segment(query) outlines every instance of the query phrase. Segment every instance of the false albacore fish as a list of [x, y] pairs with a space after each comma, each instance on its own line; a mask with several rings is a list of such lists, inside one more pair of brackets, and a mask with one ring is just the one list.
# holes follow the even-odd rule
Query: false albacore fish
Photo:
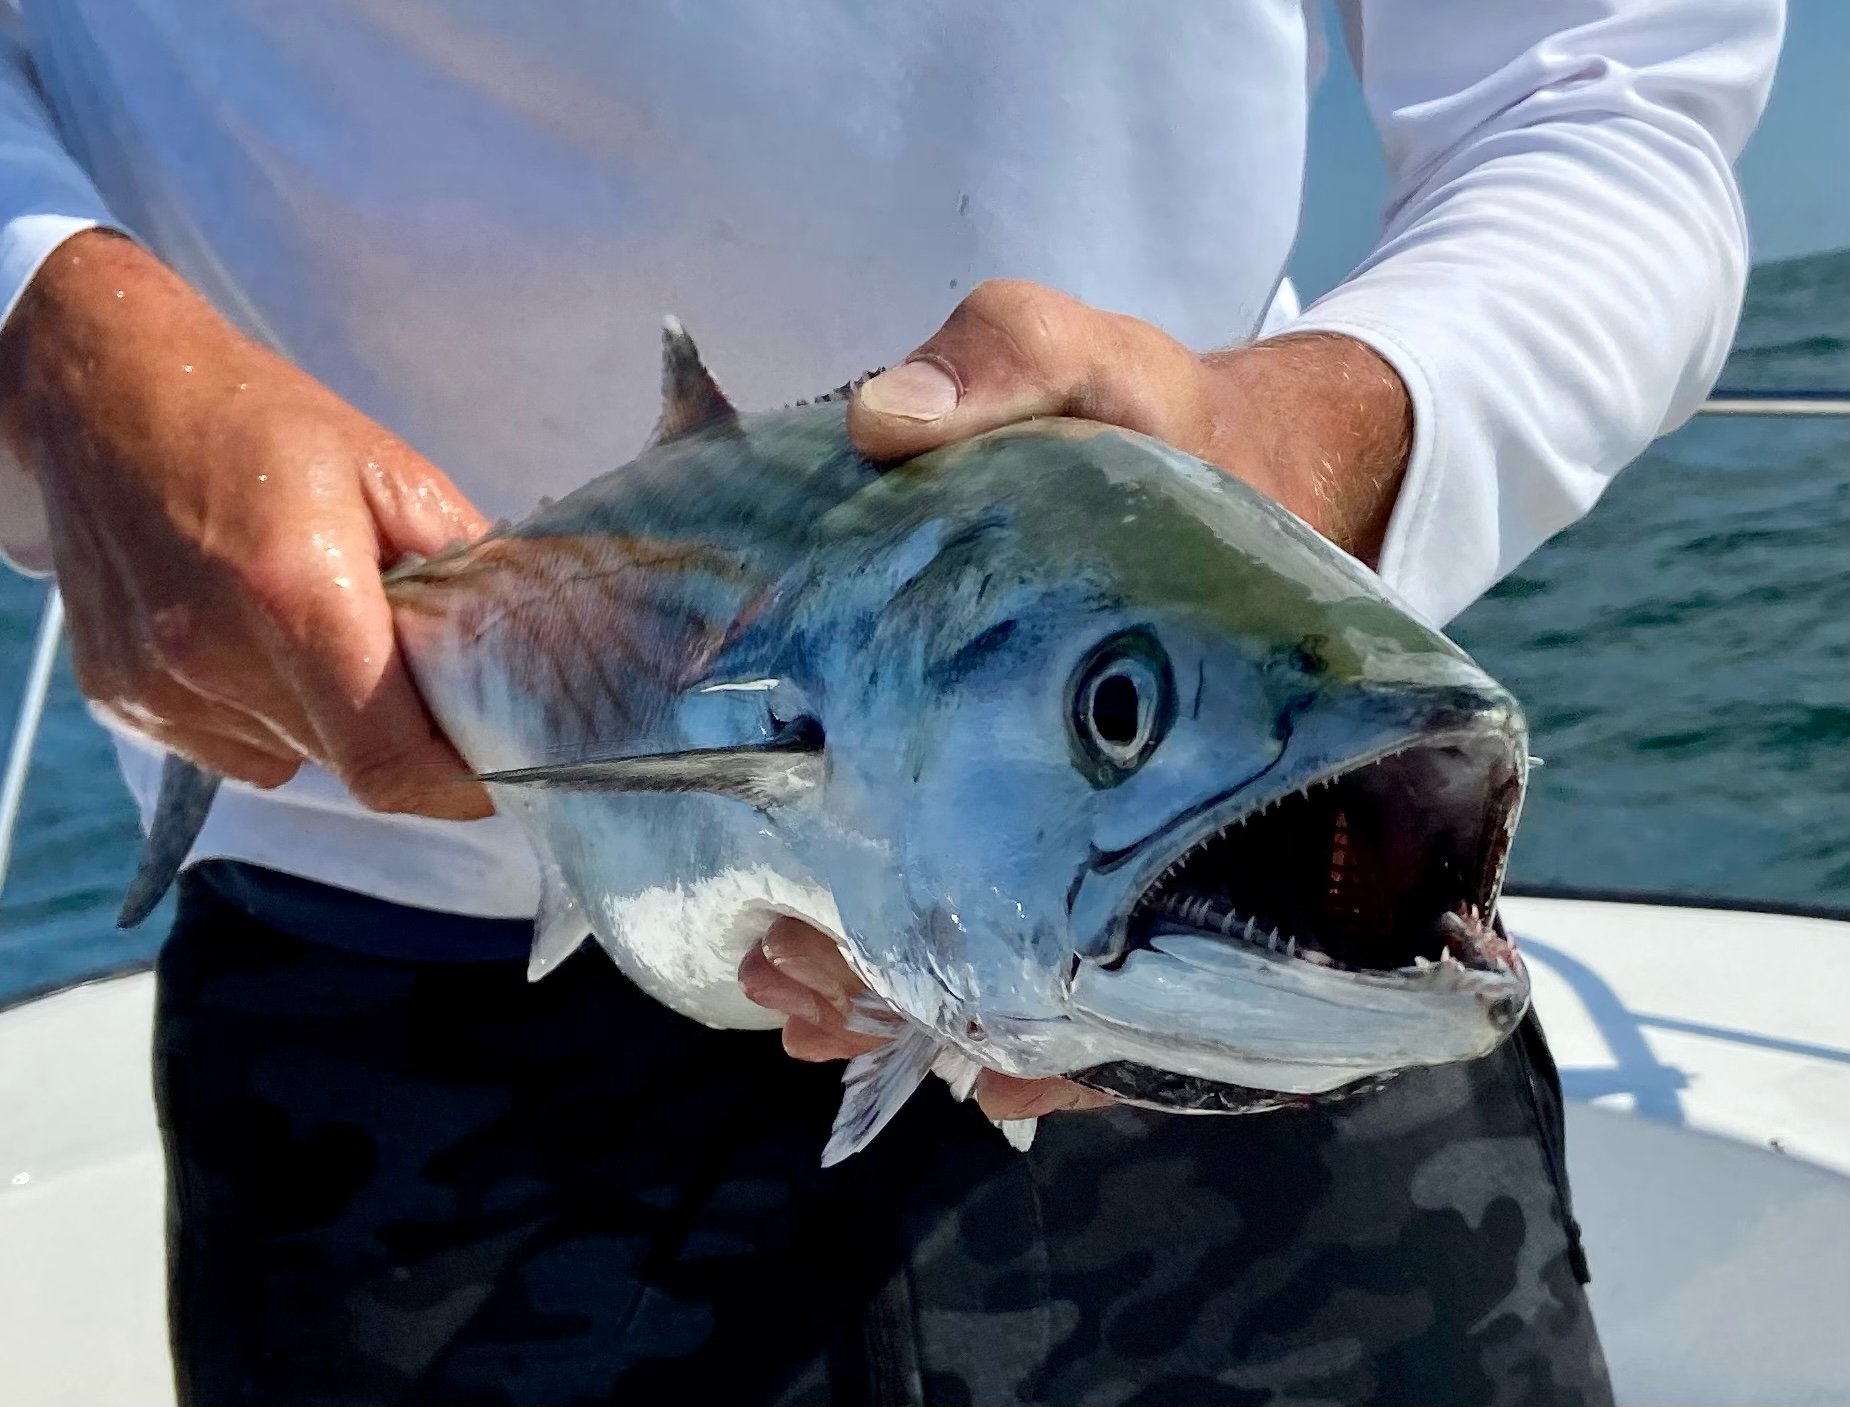
[[[641, 456], [516, 524], [386, 575], [402, 647], [426, 703], [503, 808], [523, 819], [545, 876], [530, 973], [540, 977], [593, 937], [637, 985], [681, 1014], [716, 1027], [771, 1027], [778, 1020], [740, 992], [738, 964], [776, 915], [795, 915], [831, 934], [873, 994], [860, 1023], [896, 1038], [851, 1064], [826, 1162], [864, 1146], [932, 1069], [966, 1094], [981, 1066], [1025, 1077], [1061, 1075], [1148, 1107], [1234, 1113], [1353, 1093], [1407, 1068], [1472, 1059], [1493, 1049], [1526, 1010], [1529, 979], [1494, 916], [1529, 759], [1517, 704], [1457, 648], [1394, 601], [1376, 577], [1239, 480], [1147, 437], [1085, 421], [1033, 420], [879, 471], [850, 448], [839, 398], [757, 415], [736, 413], [673, 323], [665, 336], [665, 409]], [[214, 780], [174, 760], [124, 919], [140, 918], [171, 879], [204, 818]]]

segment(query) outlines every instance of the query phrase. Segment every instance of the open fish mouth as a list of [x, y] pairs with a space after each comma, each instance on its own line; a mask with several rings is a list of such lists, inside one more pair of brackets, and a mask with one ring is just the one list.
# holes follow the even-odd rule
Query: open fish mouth
[[1130, 910], [1119, 960], [1165, 935], [1194, 934], [1265, 953], [1275, 959], [1343, 972], [1418, 976], [1445, 965], [1486, 973], [1513, 974], [1520, 965], [1512, 944], [1500, 931], [1495, 914], [1523, 789], [1527, 761], [1515, 739], [1497, 729], [1410, 739], [1224, 818], [1214, 818], [1144, 887]]
[[1239, 1112], [1352, 1097], [1405, 1069], [1478, 1058], [1512, 1032], [1529, 1004], [1529, 975], [1495, 914], [1526, 778], [1523, 731], [1499, 726], [1422, 733], [1373, 750], [1262, 799], [1232, 794], [1150, 848], [1109, 957], [1076, 964], [1067, 1003], [1079, 1023], [1108, 1037], [1117, 1059], [1072, 1072], [1072, 1079], [1149, 1107], [1189, 1111]]

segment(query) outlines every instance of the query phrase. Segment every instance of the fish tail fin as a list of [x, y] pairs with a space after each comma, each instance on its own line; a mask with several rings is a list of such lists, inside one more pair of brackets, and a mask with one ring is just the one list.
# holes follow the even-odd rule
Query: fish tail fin
[[823, 1167], [831, 1167], [865, 1148], [906, 1102], [931, 1069], [942, 1042], [925, 1027], [912, 1026], [889, 1042], [850, 1061], [844, 1074], [844, 1095], [821, 1160]]
[[172, 753], [164, 761], [153, 817], [136, 872], [123, 899], [117, 918], [118, 928], [132, 928], [144, 920], [170, 888], [199, 835], [222, 778], [204, 770]]

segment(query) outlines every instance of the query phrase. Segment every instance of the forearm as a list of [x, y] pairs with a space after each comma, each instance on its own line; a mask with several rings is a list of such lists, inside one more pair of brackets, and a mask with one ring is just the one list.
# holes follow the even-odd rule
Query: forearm
[[[0, 327], [8, 326], [16, 303], [48, 256], [79, 232], [114, 221], [83, 168], [65, 148], [34, 81], [32, 61], [20, 37], [23, 26], [12, 6], [0, 6]], [[37, 572], [50, 567], [43, 504], [34, 484], [0, 447], [0, 560]]]
[[[0, 337], [0, 438], [22, 468], [36, 477], [54, 461], [45, 436], [81, 434], [90, 423], [85, 402], [97, 398], [99, 414], [138, 416], [145, 401], [134, 389], [143, 380], [170, 381], [176, 395], [193, 389], [179, 378], [196, 375], [209, 345], [237, 335], [156, 258], [131, 241], [103, 228], [75, 234], [50, 254], [22, 294]], [[171, 364], [172, 377], [162, 377], [158, 369]], [[107, 399], [97, 396], [98, 387], [108, 387]]]
[[[333, 398], [227, 322], [206, 299], [156, 257], [129, 239], [101, 229], [82, 232], [60, 246], [44, 263], [0, 337], [0, 448], [37, 486], [54, 521], [62, 507], [65, 545], [83, 523], [74, 506], [139, 516], [210, 550], [225, 538], [229, 514], [277, 493], [274, 474], [259, 480], [249, 467], [273, 455], [265, 436], [290, 434], [297, 418], [306, 423], [300, 443], [313, 445], [313, 423], [337, 412]], [[373, 426], [380, 444], [389, 437]]]
[[1212, 433], [1205, 457], [1224, 465], [1247, 465], [1241, 473], [1340, 546], [1371, 565], [1376, 562], [1407, 464], [1413, 431], [1411, 403], [1402, 378], [1373, 348], [1350, 337], [1310, 333], [1281, 336], [1243, 348], [1211, 354], [1203, 359], [1210, 386]]

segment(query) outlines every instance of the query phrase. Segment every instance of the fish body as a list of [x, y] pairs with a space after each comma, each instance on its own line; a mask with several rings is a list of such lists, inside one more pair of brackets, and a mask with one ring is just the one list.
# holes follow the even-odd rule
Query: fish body
[[426, 704], [532, 840], [546, 881], [531, 970], [539, 978], [592, 937], [641, 988], [682, 1014], [715, 1027], [772, 1027], [780, 1019], [744, 998], [736, 969], [775, 915], [796, 915], [832, 935], [875, 997], [862, 1019], [898, 1039], [853, 1065], [830, 1160], [863, 1145], [931, 1068], [965, 1090], [979, 1065], [1026, 1077], [1065, 1075], [1155, 1108], [1239, 1111], [1355, 1092], [1408, 1067], [1480, 1057], [1510, 1031], [1528, 1003], [1527, 974], [1495, 922], [1495, 905], [1526, 778], [1526, 733], [1516, 702], [1362, 568], [1286, 511], [1226, 474], [1142, 435], [1079, 420], [1033, 420], [879, 471], [852, 450], [837, 401], [742, 416], [726, 404], [683, 333], [668, 331], [663, 425], [638, 459], [477, 542], [387, 574], [401, 642]]

